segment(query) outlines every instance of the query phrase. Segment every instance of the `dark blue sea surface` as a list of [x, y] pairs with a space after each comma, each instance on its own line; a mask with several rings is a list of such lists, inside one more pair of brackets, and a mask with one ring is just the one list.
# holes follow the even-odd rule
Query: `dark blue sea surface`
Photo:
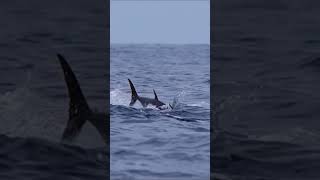
[[320, 103], [320, 73], [319, 64], [320, 50], [319, 1], [256, 1], [248, 0], [242, 1], [230, 0], [216, 2], [214, 6], [216, 10], [213, 20], [213, 34], [214, 38], [212, 55], [213, 59], [212, 65], [213, 105], [213, 123], [214, 131], [212, 135], [212, 164], [211, 168], [216, 179], [249, 180], [315, 180], [320, 178], [320, 115], [319, 111]]
[[[0, 153], [0, 179], [106, 179], [109, 161], [107, 148], [95, 128], [88, 123], [85, 124], [78, 137], [71, 144], [67, 145], [60, 143], [63, 132], [67, 124], [68, 118], [68, 98], [67, 91], [62, 71], [57, 61], [51, 61], [52, 65], [38, 63], [23, 70], [18, 69], [30, 60], [29, 58], [11, 62], [12, 68], [8, 68], [8, 61], [5, 65], [1, 63], [3, 68], [0, 73], [11, 74], [15, 74], [16, 79], [25, 79], [25, 81], [12, 81], [12, 85], [4, 83], [0, 87], [2, 87], [2, 93], [0, 96], [0, 140], [1, 144]], [[87, 68], [91, 65], [90, 61], [73, 60], [69, 60], [79, 78], [81, 84], [88, 101], [92, 108], [103, 112], [106, 105], [105, 92], [101, 91], [98, 85], [96, 90], [87, 82], [93, 79], [84, 76], [85, 73], [98, 75], [93, 78], [101, 82], [103, 78], [104, 69], [95, 67]], [[84, 72], [77, 67], [86, 67]], [[43, 67], [50, 71], [42, 71]], [[81, 66], [75, 66], [78, 62]]]
[[[110, 147], [111, 179], [128, 179], [133, 180], [154, 179], [158, 180], [163, 179], [177, 180], [182, 179], [191, 179], [200, 180], [209, 178], [210, 160], [210, 95], [209, 87], [210, 83], [209, 74], [209, 45], [185, 45], [145, 44], [138, 45], [112, 44], [111, 49], [110, 95], [111, 111]], [[143, 108], [139, 102], [130, 108], [131, 93], [128, 78], [132, 81], [139, 95], [152, 98], [154, 88], [160, 101], [164, 102], [167, 109], [161, 110], [151, 106]], [[169, 107], [169, 103], [174, 106], [173, 110]]]
[[60, 143], [62, 135], [68, 121], [69, 99], [66, 85], [61, 67], [56, 56], [57, 53], [63, 54], [69, 63], [75, 74], [86, 98], [91, 108], [106, 113], [107, 101], [107, 57], [107, 40], [101, 37], [107, 37], [106, 18], [102, 17], [107, 10], [102, 4], [82, 0], [72, 1], [44, 1], [40, 0], [24, 1], [17, 1], [5, 0], [0, 2], [0, 40], [0, 165], [0, 179], [30, 179], [34, 180], [41, 179], [107, 179], [109, 158], [106, 146], [97, 132], [90, 124], [86, 123], [75, 141], [66, 145]]

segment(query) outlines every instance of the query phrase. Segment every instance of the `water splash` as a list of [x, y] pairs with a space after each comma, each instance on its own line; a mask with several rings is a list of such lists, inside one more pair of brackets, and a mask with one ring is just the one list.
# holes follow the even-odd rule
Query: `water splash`
[[115, 89], [110, 92], [110, 104], [115, 105], [119, 105], [128, 106], [129, 103], [131, 99], [130, 94], [126, 93], [119, 89]]

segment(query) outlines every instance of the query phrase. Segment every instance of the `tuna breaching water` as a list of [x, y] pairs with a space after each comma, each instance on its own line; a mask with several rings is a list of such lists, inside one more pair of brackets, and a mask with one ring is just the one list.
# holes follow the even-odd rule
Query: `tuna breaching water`
[[[111, 107], [110, 151], [111, 179], [130, 179], [134, 180], [149, 179], [176, 179], [209, 179], [210, 174], [210, 128], [209, 77], [209, 45], [124, 45], [111, 45], [111, 71], [110, 75], [111, 81], [110, 97]], [[127, 82], [129, 77], [131, 81]]]

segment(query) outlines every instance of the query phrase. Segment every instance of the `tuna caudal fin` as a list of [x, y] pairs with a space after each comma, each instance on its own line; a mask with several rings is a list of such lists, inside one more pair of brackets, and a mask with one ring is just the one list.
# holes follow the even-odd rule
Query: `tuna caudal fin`
[[74, 139], [79, 133], [82, 127], [88, 118], [91, 114], [91, 111], [87, 102], [83, 94], [75, 75], [74, 74], [71, 68], [63, 56], [59, 54], [57, 54], [60, 63], [63, 70], [64, 76], [68, 91], [69, 99], [69, 119], [66, 127], [63, 133], [62, 140], [63, 141], [67, 140], [69, 141]]
[[129, 78], [128, 80], [130, 85], [131, 91], [131, 101], [129, 105], [131, 106], [137, 101], [139, 97], [137, 93], [133, 84]]

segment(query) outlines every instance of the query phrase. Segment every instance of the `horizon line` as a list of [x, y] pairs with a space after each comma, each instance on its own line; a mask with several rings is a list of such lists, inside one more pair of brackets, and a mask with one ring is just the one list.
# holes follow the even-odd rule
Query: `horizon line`
[[110, 45], [210, 45], [210, 41], [209, 43], [130, 43], [114, 42], [110, 42]]
[[130, 2], [139, 1], [149, 2], [156, 1], [164, 1], [168, 2], [172, 1], [170, 2], [179, 1], [195, 1], [193, 2], [205, 1], [210, 2], [210, 0], [110, 0], [114, 2], [117, 1], [132, 1]]

